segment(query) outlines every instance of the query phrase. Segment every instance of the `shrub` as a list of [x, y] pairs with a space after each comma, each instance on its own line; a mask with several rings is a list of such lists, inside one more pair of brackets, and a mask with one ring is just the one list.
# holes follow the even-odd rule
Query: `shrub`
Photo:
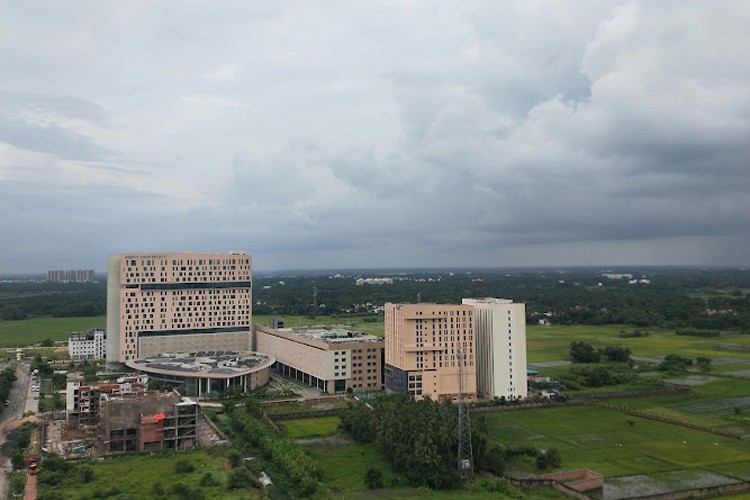
[[200, 486], [208, 487], [217, 486], [219, 485], [219, 481], [213, 477], [213, 475], [209, 472], [203, 474], [199, 482]]
[[570, 356], [572, 361], [576, 363], [597, 363], [600, 361], [601, 357], [600, 353], [592, 346], [582, 341], [575, 341], [570, 344]]
[[174, 468], [174, 472], [181, 474], [190, 473], [194, 471], [196, 467], [192, 463], [185, 459], [180, 459], [175, 463]]
[[366, 471], [364, 478], [364, 482], [368, 489], [379, 489], [383, 487], [382, 471], [379, 468], [369, 467]]

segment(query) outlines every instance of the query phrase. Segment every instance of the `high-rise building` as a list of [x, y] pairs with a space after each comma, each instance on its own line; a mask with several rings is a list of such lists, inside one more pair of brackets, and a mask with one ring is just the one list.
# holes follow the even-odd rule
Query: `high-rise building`
[[118, 363], [163, 353], [211, 351], [251, 351], [252, 303], [252, 269], [251, 256], [243, 252], [217, 253], [184, 253], [154, 253], [109, 255], [108, 261], [107, 310], [107, 363]]
[[527, 397], [526, 325], [525, 304], [515, 303], [511, 300], [494, 298], [479, 298], [475, 299], [465, 298], [461, 303], [475, 307], [477, 386], [478, 396], [486, 399], [503, 398], [508, 400], [523, 399]]
[[48, 270], [48, 276], [47, 280], [50, 282], [93, 282], [93, 270]]
[[407, 392], [418, 398], [429, 396], [436, 401], [447, 397], [457, 401], [459, 394], [459, 348], [462, 352], [465, 399], [471, 400], [476, 398], [476, 363], [474, 305], [430, 304], [401, 304], [385, 303], [385, 384], [387, 389], [396, 392]]

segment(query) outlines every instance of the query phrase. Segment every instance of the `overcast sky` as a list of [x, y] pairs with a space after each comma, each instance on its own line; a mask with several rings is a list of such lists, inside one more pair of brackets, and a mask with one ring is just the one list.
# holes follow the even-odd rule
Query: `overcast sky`
[[749, 264], [750, 256], [750, 1], [402, 1], [337, 2], [317, 1], [10, 1], [0, 6], [0, 272], [39, 272], [51, 268], [106, 268], [106, 254], [119, 252], [241, 249], [253, 254], [256, 269], [383, 267], [670, 264]]

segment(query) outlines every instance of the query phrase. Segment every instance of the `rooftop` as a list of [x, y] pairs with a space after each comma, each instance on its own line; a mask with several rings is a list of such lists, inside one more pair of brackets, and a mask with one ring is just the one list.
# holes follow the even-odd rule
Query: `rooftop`
[[126, 362], [127, 367], [148, 373], [193, 377], [212, 378], [228, 378], [248, 374], [271, 365], [275, 362], [275, 357], [255, 352], [215, 351], [199, 351], [187, 353], [163, 354]]
[[353, 331], [342, 329], [310, 329], [300, 330], [288, 328], [283, 328], [278, 331], [297, 335], [301, 337], [323, 341], [329, 343], [336, 343], [358, 341], [379, 341], [383, 340], [382, 338], [359, 331]]

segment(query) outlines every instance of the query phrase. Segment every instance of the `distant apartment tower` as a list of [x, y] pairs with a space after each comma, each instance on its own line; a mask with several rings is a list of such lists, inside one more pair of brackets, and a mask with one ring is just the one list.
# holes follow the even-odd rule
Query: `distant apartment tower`
[[473, 305], [385, 303], [385, 384], [387, 389], [396, 392], [407, 392], [418, 398], [429, 396], [434, 400], [449, 398], [456, 400], [459, 394], [459, 348], [463, 351], [464, 396], [469, 400], [476, 399], [476, 359], [474, 314], [476, 309]]
[[251, 256], [243, 252], [215, 253], [154, 253], [109, 255], [108, 261], [106, 358], [108, 363], [122, 363], [142, 357], [166, 353], [210, 351], [249, 351], [251, 347], [252, 306], [252, 269]]
[[48, 282], [93, 282], [93, 270], [48, 270], [47, 279]]
[[504, 398], [508, 400], [525, 399], [527, 395], [526, 325], [525, 304], [515, 303], [511, 300], [495, 298], [464, 298], [461, 303], [475, 307], [476, 356], [477, 364], [477, 389], [479, 397], [487, 399]]
[[99, 329], [91, 329], [85, 332], [72, 332], [69, 337], [68, 347], [71, 360], [101, 359], [105, 358], [106, 351], [105, 347], [106, 331]]
[[383, 390], [382, 368], [384, 343], [382, 338], [356, 331], [316, 329], [310, 330], [298, 330], [268, 327], [256, 325], [255, 332], [255, 346], [257, 350], [276, 358], [274, 369], [283, 374], [298, 380], [325, 393], [340, 393], [350, 389], [355, 392], [370, 392]]

